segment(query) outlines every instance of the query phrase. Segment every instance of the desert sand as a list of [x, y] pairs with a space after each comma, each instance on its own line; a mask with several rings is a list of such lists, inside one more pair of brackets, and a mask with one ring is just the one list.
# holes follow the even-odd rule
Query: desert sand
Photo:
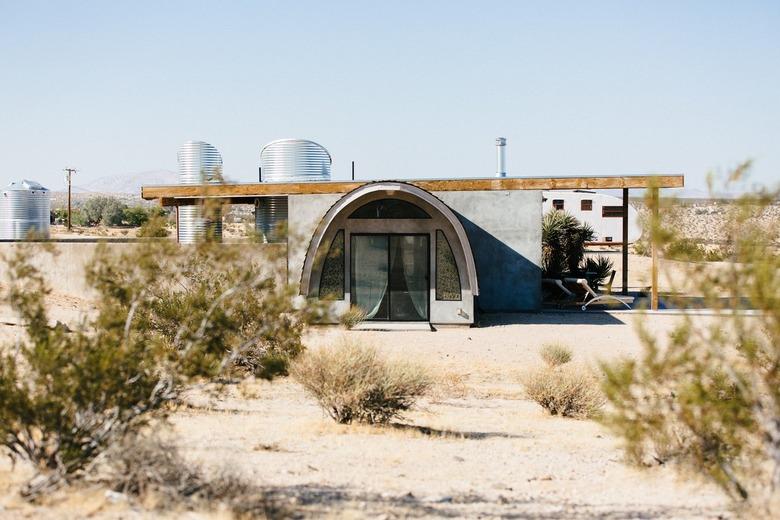
[[[543, 313], [493, 316], [483, 320], [481, 328], [454, 328], [435, 331], [348, 331], [335, 327], [312, 329], [305, 340], [310, 347], [327, 346], [344, 336], [376, 346], [388, 356], [416, 360], [438, 375], [439, 382], [433, 394], [405, 418], [391, 427], [337, 426], [292, 380], [250, 381], [228, 387], [227, 393], [219, 398], [193, 391], [187, 397], [188, 404], [171, 415], [172, 436], [186, 458], [214, 475], [229, 472], [261, 487], [289, 506], [289, 510], [306, 517], [395, 517], [662, 518], [712, 518], [728, 514], [728, 503], [720, 491], [696, 475], [680, 476], [673, 467], [636, 468], [625, 463], [619, 441], [596, 422], [552, 417], [524, 396], [519, 379], [522, 372], [539, 364], [537, 349], [546, 342], [562, 342], [574, 349], [576, 362], [595, 367], [598, 361], [637, 355], [641, 350], [634, 328], [639, 315], [626, 313], [547, 312]], [[36, 506], [25, 503], [17, 496], [17, 486], [29, 472], [20, 464], [13, 469], [5, 458], [0, 464], [0, 516], [11, 518], [154, 518], [160, 513], [115, 497], [100, 487], [81, 486]], [[675, 324], [676, 316], [654, 315], [640, 318], [660, 334]], [[227, 511], [186, 512], [176, 508], [166, 516], [199, 518], [226, 517]], [[62, 318], [77, 316], [73, 300], [54, 299], [50, 303]], [[3, 338], [17, 337], [18, 326], [2, 325]]]

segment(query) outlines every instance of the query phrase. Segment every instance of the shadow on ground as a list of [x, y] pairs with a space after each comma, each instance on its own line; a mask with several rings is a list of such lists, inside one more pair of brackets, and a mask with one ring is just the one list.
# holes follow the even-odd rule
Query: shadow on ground
[[347, 515], [370, 516], [381, 515], [385, 518], [403, 518], [426, 517], [453, 518], [473, 517], [486, 518], [518, 518], [543, 520], [564, 518], [577, 519], [588, 519], [595, 518], [608, 520], [678, 518], [722, 518], [725, 511], [707, 508], [613, 504], [596, 504], [580, 503], [540, 496], [526, 496], [521, 498], [499, 495], [492, 499], [476, 494], [467, 494], [437, 497], [422, 497], [410, 492], [403, 495], [355, 492], [343, 487], [308, 485], [266, 488], [266, 497], [280, 505], [277, 510], [286, 518], [338, 517]]
[[477, 326], [482, 327], [502, 326], [520, 324], [578, 325], [623, 325], [627, 323], [608, 312], [557, 311], [553, 310], [545, 310], [540, 312], [532, 313], [484, 313], [479, 316]]
[[394, 423], [389, 426], [397, 430], [416, 432], [424, 435], [434, 437], [473, 440], [480, 440], [494, 438], [523, 439], [531, 438], [530, 436], [524, 435], [513, 434], [502, 432], [485, 432], [463, 431], [439, 429], [423, 426], [414, 425], [408, 424]]

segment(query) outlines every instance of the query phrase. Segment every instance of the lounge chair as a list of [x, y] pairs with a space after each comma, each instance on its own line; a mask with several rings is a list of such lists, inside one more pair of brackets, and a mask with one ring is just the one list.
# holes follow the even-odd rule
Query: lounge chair
[[616, 271], [612, 270], [608, 283], [604, 284], [605, 292], [601, 294], [598, 293], [591, 287], [587, 278], [564, 278], [562, 282], [579, 285], [583, 289], [585, 293], [581, 308], [584, 312], [590, 304], [608, 301], [615, 301], [623, 305], [630, 310], [629, 302], [633, 302], [633, 298], [627, 297], [621, 297], [611, 294], [612, 285], [615, 277]]

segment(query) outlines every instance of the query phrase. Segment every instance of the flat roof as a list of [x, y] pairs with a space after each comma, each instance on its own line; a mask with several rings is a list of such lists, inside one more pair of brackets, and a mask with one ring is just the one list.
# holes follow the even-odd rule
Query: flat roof
[[622, 176], [571, 176], [549, 177], [490, 177], [486, 178], [387, 180], [306, 182], [281, 183], [277, 182], [208, 184], [194, 185], [160, 185], [142, 186], [141, 197], [147, 200], [159, 199], [163, 205], [170, 206], [191, 204], [196, 199], [213, 198], [228, 199], [233, 203], [251, 203], [254, 198], [265, 196], [308, 194], [332, 194], [347, 193], [364, 185], [379, 182], [401, 182], [411, 184], [427, 191], [491, 191], [514, 190], [564, 190], [587, 189], [652, 188], [684, 188], [684, 175], [624, 175]]

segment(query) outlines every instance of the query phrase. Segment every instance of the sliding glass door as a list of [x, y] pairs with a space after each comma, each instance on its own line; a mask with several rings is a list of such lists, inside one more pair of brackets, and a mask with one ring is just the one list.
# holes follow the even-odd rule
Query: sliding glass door
[[351, 239], [351, 291], [352, 303], [366, 312], [366, 319], [375, 320], [410, 321], [421, 321], [428, 320], [429, 307], [429, 238], [427, 234], [352, 234]]

